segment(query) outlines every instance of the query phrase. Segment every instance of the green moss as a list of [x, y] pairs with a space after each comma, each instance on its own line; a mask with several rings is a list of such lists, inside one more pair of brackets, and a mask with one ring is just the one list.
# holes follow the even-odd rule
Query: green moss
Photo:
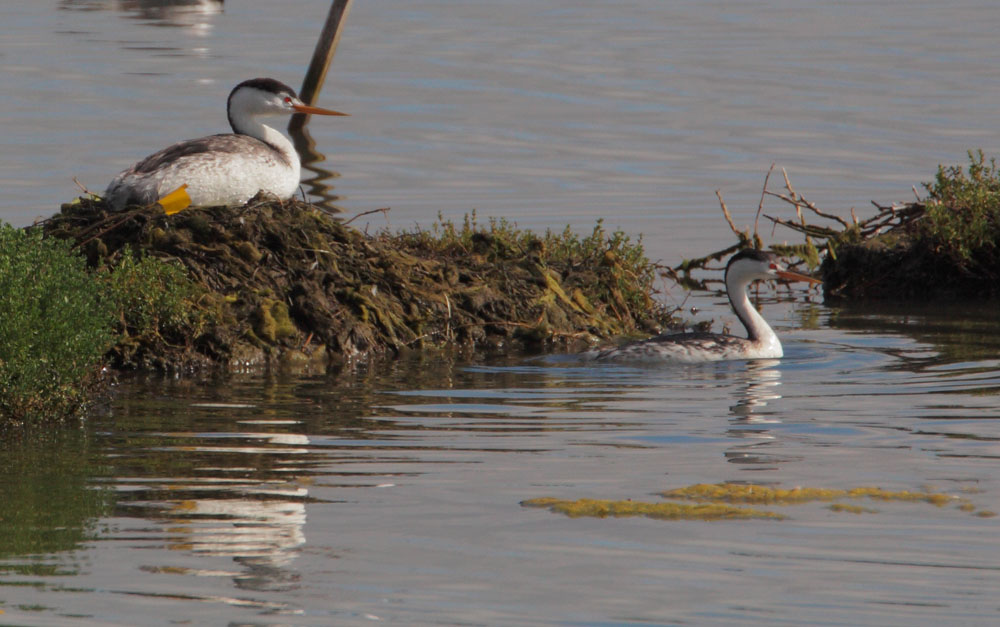
[[184, 268], [179, 264], [150, 256], [139, 256], [126, 246], [116, 258], [108, 259], [105, 271], [118, 322], [117, 328], [120, 338], [111, 353], [113, 362], [117, 367], [155, 364], [159, 353], [182, 348], [199, 336], [210, 320], [218, 318], [219, 313], [206, 293], [189, 279]]
[[253, 317], [253, 330], [256, 337], [272, 345], [283, 339], [296, 335], [297, 329], [290, 318], [287, 305], [281, 301], [265, 297], [259, 304]]
[[261, 340], [271, 344], [275, 344], [277, 337], [277, 324], [271, 313], [271, 309], [266, 302], [259, 304], [256, 310], [253, 321], [253, 331], [255, 336]]
[[251, 243], [246, 241], [242, 241], [233, 246], [244, 260], [255, 263], [259, 261], [263, 258], [263, 254]]
[[271, 302], [270, 313], [275, 323], [275, 338], [281, 339], [293, 336], [298, 332], [289, 315], [288, 306], [282, 301], [276, 300]]

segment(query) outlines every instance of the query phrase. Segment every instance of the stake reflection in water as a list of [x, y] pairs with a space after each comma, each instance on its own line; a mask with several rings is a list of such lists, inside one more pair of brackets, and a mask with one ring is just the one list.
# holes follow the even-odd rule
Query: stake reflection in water
[[316, 142], [311, 136], [307, 127], [303, 124], [290, 124], [288, 132], [301, 159], [301, 168], [310, 172], [314, 175], [301, 180], [307, 199], [314, 204], [332, 212], [338, 212], [342, 211], [334, 204], [341, 198], [333, 192], [334, 186], [332, 180], [341, 177], [338, 172], [320, 166], [326, 159], [325, 155], [316, 149]]

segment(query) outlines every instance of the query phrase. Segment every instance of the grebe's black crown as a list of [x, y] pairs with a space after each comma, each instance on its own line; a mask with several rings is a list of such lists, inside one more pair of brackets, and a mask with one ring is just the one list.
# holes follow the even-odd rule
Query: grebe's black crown
[[287, 94], [297, 98], [296, 92], [289, 86], [275, 79], [269, 78], [254, 78], [242, 82], [232, 89], [228, 99], [231, 100], [234, 94], [240, 89], [246, 87], [256, 88], [262, 91], [278, 94]]
[[748, 259], [761, 262], [769, 262], [778, 259], [778, 256], [774, 253], [762, 250], [751, 248], [746, 248], [741, 250], [732, 256], [727, 264], [727, 268], [737, 261], [744, 259]]
[[725, 275], [727, 279], [730, 271], [735, 264], [743, 260], [751, 261], [763, 264], [775, 263], [780, 261], [779, 256], [774, 253], [767, 251], [751, 248], [745, 248], [733, 255], [729, 260], [726, 267]]

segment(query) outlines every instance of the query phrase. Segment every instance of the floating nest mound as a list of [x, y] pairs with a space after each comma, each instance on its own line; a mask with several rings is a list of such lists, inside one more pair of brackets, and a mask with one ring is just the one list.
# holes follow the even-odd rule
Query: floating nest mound
[[258, 198], [239, 208], [189, 209], [168, 217], [159, 206], [113, 213], [99, 200], [81, 198], [39, 226], [50, 236], [75, 240], [93, 266], [114, 270], [125, 256], [152, 257], [182, 266], [195, 289], [186, 299], [198, 322], [144, 334], [128, 332], [112, 353], [115, 366], [174, 370], [214, 364], [232, 367], [280, 363], [309, 363], [321, 365], [367, 354], [390, 353], [431, 345], [458, 344], [481, 347], [515, 344], [527, 345], [581, 338], [657, 332], [675, 323], [670, 312], [654, 298], [655, 269], [642, 254], [641, 246], [618, 233], [607, 235], [598, 223], [593, 234], [582, 239], [570, 234], [535, 236], [502, 221], [479, 227], [473, 219], [458, 229], [446, 222], [435, 230], [367, 235], [311, 204]]
[[883, 206], [876, 204], [878, 214], [866, 220], [841, 221], [845, 229], [827, 237], [828, 254], [822, 265], [827, 300], [880, 301], [925, 301], [984, 300], [1000, 298], [1000, 169], [994, 159], [987, 160], [981, 151], [970, 151], [967, 166], [939, 167], [934, 181], [923, 184], [928, 195], [913, 202]]

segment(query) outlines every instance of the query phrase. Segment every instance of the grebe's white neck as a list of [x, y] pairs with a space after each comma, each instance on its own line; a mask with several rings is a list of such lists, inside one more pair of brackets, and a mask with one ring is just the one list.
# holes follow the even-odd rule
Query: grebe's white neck
[[751, 303], [747, 291], [748, 286], [756, 278], [746, 276], [736, 272], [727, 272], [726, 277], [727, 294], [732, 307], [747, 331], [749, 341], [756, 345], [767, 349], [768, 356], [777, 357], [783, 356], [783, 350], [779, 339], [767, 322]]
[[300, 160], [292, 142], [283, 134], [274, 128], [263, 123], [261, 118], [265, 116], [285, 113], [280, 107], [276, 96], [274, 98], [276, 102], [272, 103], [262, 99], [263, 94], [259, 91], [250, 89], [238, 89], [231, 94], [228, 104], [228, 119], [234, 133], [246, 135], [260, 140], [275, 150], [278, 156], [290, 167], [295, 170], [297, 176], [300, 169]]

